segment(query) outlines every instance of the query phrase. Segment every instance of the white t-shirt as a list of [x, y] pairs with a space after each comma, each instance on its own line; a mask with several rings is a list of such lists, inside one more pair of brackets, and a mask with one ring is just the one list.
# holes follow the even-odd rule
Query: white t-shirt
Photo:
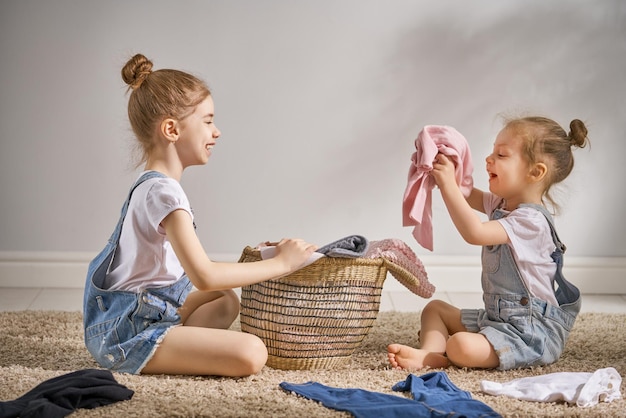
[[[522, 279], [525, 283], [531, 295], [557, 306], [558, 304], [552, 286], [552, 280], [556, 273], [556, 264], [550, 256], [556, 248], [553, 241], [549, 224], [544, 215], [539, 211], [533, 208], [524, 206], [511, 211], [507, 216], [498, 220], [507, 232], [510, 247]], [[485, 192], [483, 202], [486, 213], [490, 214], [502, 203], [502, 198], [491, 193]]]
[[172, 284], [183, 276], [184, 271], [170, 244], [160, 223], [167, 215], [176, 210], [183, 209], [193, 216], [188, 199], [179, 182], [171, 178], [152, 178], [139, 185], [133, 192], [123, 225], [117, 250], [104, 282], [104, 287], [111, 290], [122, 290], [140, 293], [145, 288], [161, 287]]

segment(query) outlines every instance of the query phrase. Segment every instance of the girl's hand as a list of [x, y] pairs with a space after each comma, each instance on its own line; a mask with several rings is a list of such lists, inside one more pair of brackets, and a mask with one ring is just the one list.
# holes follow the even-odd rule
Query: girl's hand
[[431, 173], [438, 187], [442, 190], [453, 185], [457, 185], [456, 181], [455, 172], [455, 166], [453, 162], [447, 157], [444, 154], [438, 153], [433, 162], [433, 168]]
[[304, 263], [318, 247], [301, 239], [282, 239], [280, 242], [276, 243], [276, 254], [275, 258], [281, 259], [289, 268], [290, 271], [294, 271]]

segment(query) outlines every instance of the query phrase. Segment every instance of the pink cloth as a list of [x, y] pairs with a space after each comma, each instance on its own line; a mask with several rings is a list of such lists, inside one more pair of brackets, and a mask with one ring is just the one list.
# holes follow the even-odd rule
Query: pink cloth
[[473, 165], [470, 150], [466, 138], [455, 129], [449, 126], [427, 125], [422, 130], [415, 141], [416, 150], [412, 156], [412, 163], [409, 171], [407, 184], [404, 195], [402, 211], [403, 217], [403, 226], [414, 226], [413, 235], [420, 245], [429, 250], [433, 251], [432, 210], [432, 190], [435, 186], [434, 180], [430, 175], [433, 161], [438, 153], [442, 153], [452, 160], [455, 165], [455, 171], [456, 179], [464, 195], [468, 197], [473, 187]]
[[435, 290], [435, 286], [429, 282], [427, 273], [421, 261], [406, 243], [398, 239], [390, 238], [377, 241], [370, 241], [368, 249], [364, 257], [367, 258], [383, 258], [399, 267], [409, 273], [414, 278], [412, 279], [393, 270], [400, 270], [396, 267], [392, 266], [388, 267], [388, 271], [401, 283], [408, 289], [415, 294], [429, 299], [433, 294]]

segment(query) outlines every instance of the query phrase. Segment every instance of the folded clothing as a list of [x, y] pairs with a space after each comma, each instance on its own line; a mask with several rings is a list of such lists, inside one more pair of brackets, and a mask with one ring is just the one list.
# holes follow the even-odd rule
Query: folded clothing
[[[365, 237], [358, 235], [351, 235], [330, 243], [320, 248], [314, 252], [309, 257], [298, 269], [305, 267], [325, 256], [331, 257], [348, 258], [356, 258], [363, 257], [369, 247], [369, 242]], [[257, 246], [260, 252], [261, 259], [266, 259], [273, 258], [276, 254], [276, 246], [262, 243]]]
[[[273, 258], [276, 254], [276, 246], [267, 245], [263, 244], [256, 247], [260, 252], [260, 256], [262, 260]], [[319, 259], [324, 257], [324, 255], [316, 252], [313, 252], [309, 257], [299, 268], [299, 269], [311, 264]]]
[[109, 370], [91, 369], [85, 369], [66, 374], [44, 381], [22, 396], [12, 401], [0, 402], [0, 417], [6, 418], [17, 417], [25, 418], [32, 417], [58, 418], [67, 416], [77, 409], [82, 408], [91, 409], [120, 401], [132, 399], [134, 392], [117, 382]]
[[323, 254], [329, 257], [352, 258], [356, 258], [363, 257], [368, 250], [369, 244], [368, 240], [364, 237], [359, 235], [350, 235], [318, 248], [315, 252]]
[[[384, 258], [389, 273], [414, 294], [427, 298], [431, 297], [435, 290], [435, 286], [429, 282], [427, 273], [421, 261], [406, 243], [398, 239], [385, 239], [371, 242], [366, 238], [360, 235], [349, 235], [321, 247], [308, 258], [298, 269], [305, 267], [323, 257], [350, 258]], [[260, 255], [262, 259], [268, 259], [276, 256], [276, 247], [265, 244], [259, 244]]]
[[367, 258], [384, 258], [388, 263], [387, 267], [392, 276], [405, 286], [408, 289], [415, 294], [425, 298], [431, 298], [435, 290], [435, 286], [429, 282], [427, 273], [421, 261], [407, 244], [399, 239], [390, 238], [376, 241], [371, 241], [369, 248], [365, 256]]

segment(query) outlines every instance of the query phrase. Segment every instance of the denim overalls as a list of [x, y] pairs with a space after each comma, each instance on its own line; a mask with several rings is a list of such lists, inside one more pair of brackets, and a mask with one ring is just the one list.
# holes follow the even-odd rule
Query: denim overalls
[[[500, 360], [499, 369], [504, 370], [542, 365], [553, 363], [560, 357], [581, 305], [580, 290], [565, 279], [562, 272], [564, 246], [560, 241], [555, 230], [551, 216], [543, 206], [534, 204], [522, 204], [540, 210], [549, 223], [556, 250], [550, 255], [557, 266], [554, 282], [559, 286], [554, 293], [560, 306], [554, 306], [540, 299], [532, 297], [521, 277], [510, 248], [508, 244], [482, 247], [482, 284], [485, 309], [461, 309], [462, 322], [468, 331], [482, 333], [492, 345]], [[496, 220], [505, 217], [508, 213], [500, 209], [495, 209], [489, 219]]]
[[166, 177], [162, 174], [151, 170], [142, 175], [131, 189], [122, 209], [118, 223], [104, 250], [95, 257], [89, 265], [86, 279], [83, 308], [84, 337], [87, 349], [101, 366], [115, 371], [138, 374], [150, 359], [166, 332], [173, 326], [180, 324], [179, 309], [193, 286], [185, 275], [171, 285], [163, 287], [147, 289], [139, 293], [124, 291], [110, 291], [101, 288], [119, 242], [122, 227], [132, 194], [135, 188], [144, 181], [156, 177]]

